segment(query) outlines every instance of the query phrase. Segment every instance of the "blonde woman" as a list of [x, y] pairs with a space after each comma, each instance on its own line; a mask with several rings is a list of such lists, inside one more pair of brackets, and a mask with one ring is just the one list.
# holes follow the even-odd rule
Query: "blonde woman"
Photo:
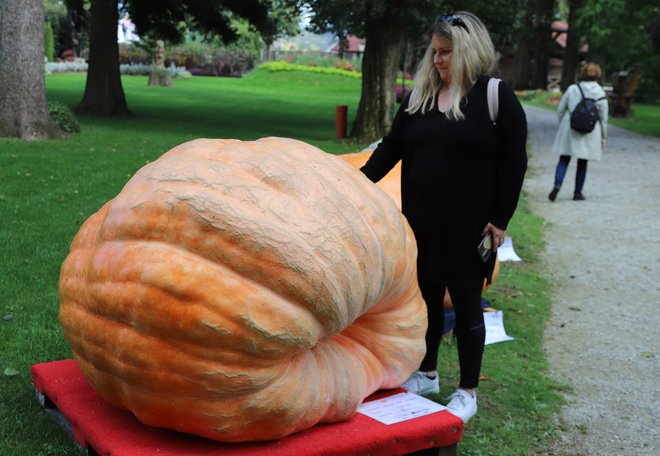
[[361, 170], [374, 182], [380, 181], [398, 161], [402, 160], [401, 194], [403, 212], [413, 229], [418, 245], [418, 281], [428, 309], [429, 327], [426, 335], [427, 353], [418, 370], [402, 387], [419, 394], [439, 393], [437, 369], [439, 346], [444, 326], [443, 296], [446, 287], [450, 293], [456, 314], [456, 334], [460, 368], [460, 384], [449, 397], [448, 409], [467, 422], [477, 411], [475, 389], [478, 385], [485, 339], [485, 331], [481, 300], [484, 278], [490, 279], [495, 264], [495, 254], [484, 263], [476, 248], [485, 235], [491, 236], [493, 253], [504, 241], [506, 228], [516, 208], [527, 164], [525, 145], [527, 133], [525, 113], [513, 92], [504, 82], [499, 84], [499, 112], [496, 124], [490, 120], [487, 99], [487, 84], [496, 65], [495, 52], [486, 28], [475, 15], [462, 11], [437, 17], [429, 32], [430, 45], [416, 73], [414, 90], [397, 112], [391, 129]]
[[[581, 82], [569, 86], [558, 105], [559, 127], [553, 143], [552, 150], [560, 157], [556, 168], [554, 186], [547, 198], [555, 202], [564, 179], [571, 157], [576, 157], [577, 165], [573, 197], [574, 201], [582, 201], [586, 199], [582, 192], [586, 177], [588, 160], [600, 160], [604, 149], [607, 136], [608, 103], [605, 92], [598, 82], [602, 75], [601, 67], [595, 63], [588, 63], [583, 68], [581, 74]], [[590, 133], [581, 133], [573, 130], [570, 125], [571, 114], [583, 97], [595, 99], [599, 120]]]

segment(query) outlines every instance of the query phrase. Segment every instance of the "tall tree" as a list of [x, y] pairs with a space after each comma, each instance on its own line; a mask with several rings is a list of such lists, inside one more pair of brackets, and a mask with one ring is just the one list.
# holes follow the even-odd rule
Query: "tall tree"
[[80, 113], [103, 115], [121, 115], [129, 112], [120, 76], [119, 59], [119, 49], [117, 39], [117, 26], [119, 15], [117, 0], [92, 0], [90, 14], [91, 18], [90, 31], [90, 47], [86, 85], [82, 100], [75, 110]]
[[400, 25], [408, 20], [412, 0], [390, 0], [379, 4], [371, 1], [365, 1], [365, 34], [366, 44], [362, 64], [362, 82], [361, 97], [351, 133], [352, 137], [369, 141], [382, 137], [387, 133], [392, 121], [392, 107], [395, 101], [395, 93], [396, 77], [400, 61], [405, 28]]
[[270, 60], [270, 49], [275, 40], [283, 36], [290, 36], [297, 35], [300, 31], [300, 6], [296, 0], [268, 0], [269, 4], [269, 15], [271, 26], [261, 31], [261, 36], [265, 45], [265, 58]]
[[15, 137], [26, 140], [39, 140], [64, 136], [63, 132], [56, 126], [50, 117], [47, 106], [45, 86], [44, 53], [44, 9], [43, 0], [1, 0], [0, 5], [0, 76], [0, 137]]
[[533, 14], [530, 10], [526, 10], [521, 28], [518, 35], [513, 62], [513, 87], [518, 90], [522, 90], [530, 88], [531, 82], [531, 71], [530, 62], [532, 54], [533, 32]]
[[[268, 16], [268, 5], [260, 0], [229, 0], [217, 1], [181, 0], [162, 0], [158, 2], [147, 0], [123, 0], [123, 7], [127, 10], [137, 27], [138, 33], [150, 34], [173, 43], [181, 41], [185, 27], [205, 32], [208, 37], [218, 36], [227, 41], [235, 40], [237, 36], [230, 24], [232, 15], [244, 17], [260, 30], [268, 30], [273, 25]], [[82, 101], [76, 109], [80, 112], [101, 115], [119, 115], [129, 113], [119, 72], [119, 55], [116, 32], [119, 14], [118, 0], [93, 0], [91, 4], [89, 64], [87, 81]], [[73, 6], [81, 4], [85, 0], [67, 0]]]
[[638, 66], [641, 70], [638, 87], [634, 92], [636, 98], [653, 103], [660, 99], [660, 54], [654, 46], [654, 41], [660, 20], [660, 3], [646, 0], [584, 0], [584, 5], [580, 10], [577, 22], [584, 35], [589, 46], [587, 56], [590, 61], [598, 62], [604, 67], [606, 80], [620, 72], [626, 72]]
[[334, 32], [339, 36], [349, 33], [366, 38], [362, 64], [362, 87], [360, 100], [350, 136], [357, 140], [367, 142], [381, 137], [387, 133], [392, 121], [392, 110], [395, 100], [395, 88], [397, 71], [399, 66], [405, 29], [408, 21], [412, 16], [413, 10], [428, 7], [428, 1], [396, 0], [338, 0], [331, 2], [321, 0], [305, 1], [314, 13], [311, 22], [315, 29]]
[[532, 81], [534, 88], [546, 89], [548, 82], [548, 74], [550, 51], [550, 46], [552, 41], [551, 30], [554, 13], [555, 4], [555, 0], [535, 0], [537, 13], [535, 26], [534, 67], [532, 73]]
[[584, 0], [570, 0], [569, 3], [568, 29], [562, 69], [562, 77], [560, 85], [561, 90], [565, 91], [569, 86], [575, 82], [575, 78], [578, 71], [579, 61], [579, 55], [582, 33], [578, 25], [578, 19], [580, 16], [580, 11], [584, 4]]

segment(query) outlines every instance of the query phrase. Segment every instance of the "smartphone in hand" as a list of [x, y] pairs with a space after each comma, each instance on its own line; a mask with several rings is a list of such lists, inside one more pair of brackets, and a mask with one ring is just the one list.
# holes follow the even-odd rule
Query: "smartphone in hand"
[[488, 260], [492, 253], [493, 240], [492, 233], [488, 232], [481, 240], [477, 247], [477, 251], [481, 259], [484, 263]]

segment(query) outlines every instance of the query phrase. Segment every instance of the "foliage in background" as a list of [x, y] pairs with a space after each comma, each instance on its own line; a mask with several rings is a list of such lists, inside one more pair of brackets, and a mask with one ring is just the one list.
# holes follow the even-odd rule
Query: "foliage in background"
[[261, 63], [259, 67], [266, 70], [273, 71], [305, 71], [332, 74], [336, 74], [358, 78], [362, 77], [361, 73], [347, 68], [343, 60], [329, 59], [326, 63], [334, 61], [334, 64], [318, 66], [315, 64], [316, 60], [312, 60], [307, 64], [290, 63], [286, 61], [271, 61]]
[[[152, 65], [136, 64], [122, 64], [120, 67], [120, 71], [122, 75], [149, 75], [152, 71]], [[163, 73], [163, 78], [168, 76], [171, 78], [186, 79], [192, 77], [192, 74], [184, 67], [178, 67], [173, 64], [157, 70]]]
[[648, 103], [660, 103], [660, 45], [657, 37], [660, 33], [660, 3], [646, 0], [585, 0], [580, 12], [577, 26], [584, 30], [589, 47], [588, 58], [601, 64], [606, 72], [605, 76], [608, 81], [612, 73], [629, 70], [635, 65], [641, 65], [641, 77], [635, 96], [635, 100]]
[[269, 18], [274, 26], [269, 30], [262, 31], [261, 36], [267, 49], [271, 46], [276, 39], [285, 36], [294, 36], [300, 33], [300, 26], [301, 2], [296, 0], [267, 0], [269, 7]]
[[[67, 11], [65, 6], [61, 1], [53, 0], [45, 0], [44, 2], [45, 20], [53, 32], [53, 46], [54, 58], [59, 57], [68, 47], [67, 24]], [[53, 61], [53, 59], [49, 59], [49, 61]]]
[[341, 59], [336, 54], [317, 52], [299, 52], [295, 53], [281, 53], [280, 58], [281, 60], [290, 64], [315, 67], [334, 68], [345, 69], [343, 70], [361, 72], [362, 64], [361, 56], [351, 59]]
[[46, 59], [50, 62], [54, 61], [54, 39], [53, 30], [50, 22], [45, 22], [44, 27], [44, 54]]
[[[62, 61], [58, 62], [49, 62], [45, 64], [45, 69], [46, 75], [61, 73], [85, 73], [88, 69], [88, 63], [79, 61]], [[120, 65], [120, 73], [123, 75], [147, 75], [151, 72], [152, 64], [134, 63]], [[170, 77], [184, 79], [192, 76], [190, 72], [184, 67], [178, 67], [172, 63], [165, 67], [163, 71], [167, 72]]]
[[535, 10], [536, 0], [444, 0], [437, 15], [453, 11], [465, 10], [476, 14], [486, 26], [496, 49], [503, 54], [505, 49], [511, 48], [517, 41], [518, 37], [525, 25], [523, 21], [525, 12], [529, 10]]
[[73, 133], [80, 132], [81, 130], [80, 124], [71, 110], [66, 104], [58, 101], [48, 101], [47, 105], [49, 113], [54, 122], [65, 132], [70, 134]]
[[[248, 22], [244, 20], [235, 19], [231, 23], [237, 34], [237, 42], [229, 44], [223, 43], [221, 39], [217, 37], [207, 40], [200, 34], [189, 30], [185, 32], [185, 38], [183, 42], [177, 45], [167, 44], [165, 48], [165, 66], [185, 67], [192, 75], [240, 77], [253, 69], [259, 57], [262, 44], [258, 33], [251, 29]], [[119, 48], [120, 64], [151, 64], [153, 51], [155, 47], [155, 37], [148, 35], [139, 42], [133, 43], [120, 43]]]

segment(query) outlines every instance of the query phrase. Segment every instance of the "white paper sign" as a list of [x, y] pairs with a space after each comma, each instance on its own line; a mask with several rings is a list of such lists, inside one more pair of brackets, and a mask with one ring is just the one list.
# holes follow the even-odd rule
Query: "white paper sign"
[[491, 344], [499, 342], [512, 340], [514, 339], [506, 334], [503, 323], [503, 311], [495, 311], [493, 312], [483, 312], [486, 331], [485, 345]]
[[500, 262], [504, 262], [509, 261], [517, 262], [522, 261], [520, 257], [515, 253], [513, 246], [512, 238], [507, 236], [503, 245], [498, 248], [498, 258]]
[[358, 408], [358, 412], [387, 425], [396, 423], [427, 415], [446, 409], [446, 407], [416, 394], [408, 392], [400, 393], [380, 399], [371, 401], [361, 404]]

